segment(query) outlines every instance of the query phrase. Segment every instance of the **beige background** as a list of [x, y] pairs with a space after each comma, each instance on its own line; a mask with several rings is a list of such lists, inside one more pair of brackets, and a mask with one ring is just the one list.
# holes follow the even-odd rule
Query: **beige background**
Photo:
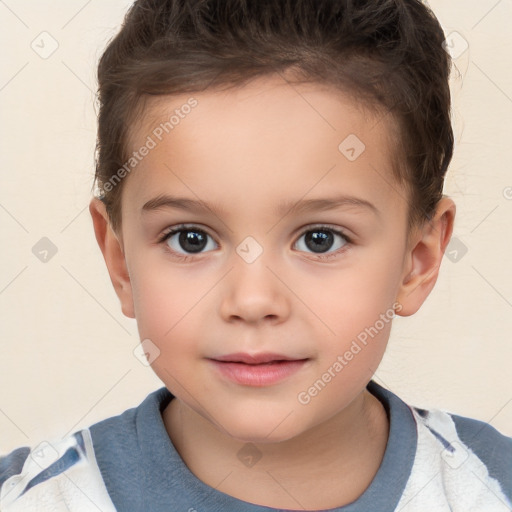
[[[94, 103], [96, 62], [109, 38], [115, 33], [130, 2], [126, 0], [68, 0], [50, 1], [8, 0], [0, 3], [0, 36], [3, 51], [0, 80], [1, 143], [0, 233], [2, 242], [0, 281], [0, 452], [58, 437], [138, 405], [148, 393], [162, 385], [150, 368], [143, 365], [133, 354], [138, 342], [135, 321], [123, 316], [94, 236], [88, 206], [93, 175], [96, 116]], [[417, 315], [395, 320], [388, 351], [374, 378], [413, 405], [439, 408], [488, 422], [512, 437], [511, 339], [512, 319], [512, 176], [510, 158], [512, 139], [512, 69], [510, 65], [512, 2], [508, 0], [437, 0], [429, 2], [448, 34], [458, 32], [449, 38], [459, 75], [452, 78], [457, 152], [447, 178], [445, 192], [455, 200], [458, 210], [454, 236], [460, 241], [457, 261], [445, 257], [436, 288]], [[31, 250], [45, 236], [56, 246], [57, 253], [44, 264]], [[41, 58], [58, 42], [58, 47], [52, 55]], [[463, 243], [468, 253], [460, 252]]]

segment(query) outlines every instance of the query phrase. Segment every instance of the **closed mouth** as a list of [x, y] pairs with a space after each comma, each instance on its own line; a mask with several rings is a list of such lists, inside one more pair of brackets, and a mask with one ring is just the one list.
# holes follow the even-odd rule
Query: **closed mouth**
[[215, 361], [222, 363], [237, 363], [251, 365], [270, 365], [280, 363], [303, 361], [307, 360], [307, 358], [294, 358], [279, 354], [265, 353], [256, 354], [239, 353], [235, 354], [232, 354], [210, 358]]

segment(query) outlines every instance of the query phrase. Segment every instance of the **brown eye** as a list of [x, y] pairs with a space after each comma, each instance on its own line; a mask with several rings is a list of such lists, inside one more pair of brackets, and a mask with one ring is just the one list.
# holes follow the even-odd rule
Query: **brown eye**
[[197, 254], [203, 252], [207, 248], [211, 249], [216, 247], [212, 239], [210, 243], [211, 236], [203, 230], [193, 227], [180, 226], [166, 232], [161, 239], [160, 242], [167, 244], [172, 252], [180, 254]]
[[340, 231], [326, 227], [320, 227], [304, 231], [296, 243], [297, 248], [303, 251], [321, 255], [327, 253], [330, 255], [334, 255], [337, 251], [341, 250], [351, 243], [350, 239]]
[[330, 249], [334, 242], [334, 237], [332, 233], [327, 231], [310, 231], [305, 234], [305, 245], [314, 252], [324, 252]]
[[203, 250], [207, 243], [207, 234], [197, 231], [184, 230], [178, 233], [178, 242], [179, 246], [187, 252], [193, 252], [191, 253], [199, 252]]

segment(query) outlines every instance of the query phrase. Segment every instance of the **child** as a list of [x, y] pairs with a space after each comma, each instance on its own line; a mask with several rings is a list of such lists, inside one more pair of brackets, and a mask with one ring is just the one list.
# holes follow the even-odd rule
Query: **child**
[[165, 386], [153, 392], [138, 406], [34, 450], [24, 446], [0, 458], [0, 509], [4, 511], [198, 511], [328, 510], [345, 511], [512, 511], [512, 440], [485, 423], [438, 410], [425, 410], [410, 406], [371, 379], [384, 354], [394, 316], [413, 316], [431, 292], [453, 228], [455, 204], [442, 194], [443, 180], [452, 156], [453, 136], [450, 123], [449, 56], [443, 48], [444, 35], [433, 13], [418, 0], [203, 0], [137, 0], [130, 9], [122, 27], [101, 58], [98, 71], [100, 103], [96, 175], [99, 194], [89, 203], [95, 232], [124, 315], [136, 319], [144, 355]]

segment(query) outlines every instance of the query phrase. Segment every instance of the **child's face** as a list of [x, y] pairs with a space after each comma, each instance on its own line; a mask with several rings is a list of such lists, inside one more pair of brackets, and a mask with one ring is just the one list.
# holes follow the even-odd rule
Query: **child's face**
[[[146, 347], [152, 358], [160, 351], [151, 366], [170, 391], [195, 411], [237, 439], [265, 442], [291, 438], [332, 417], [362, 395], [382, 358], [390, 331], [394, 305], [398, 313], [407, 304], [403, 286], [410, 269], [406, 236], [407, 208], [404, 190], [393, 181], [390, 164], [389, 121], [373, 117], [344, 96], [317, 85], [290, 86], [281, 79], [266, 78], [237, 90], [188, 94], [152, 104], [152, 111], [132, 133], [132, 150], [137, 150], [151, 138], [157, 143], [128, 176], [122, 198], [122, 237], [128, 278], [120, 294], [124, 313], [136, 318], [141, 339], [152, 340]], [[242, 353], [252, 355], [267, 353], [278, 354], [297, 362], [255, 366], [213, 361], [221, 357]], [[343, 202], [337, 207], [290, 208], [301, 201], [332, 200], [342, 197], [357, 198], [370, 204]], [[164, 194], [191, 202], [180, 208], [143, 209], [146, 203]], [[159, 142], [153, 131], [178, 109], [180, 122]], [[178, 233], [165, 242], [158, 242], [168, 229], [184, 223], [189, 229], [189, 242]], [[186, 116], [180, 108], [192, 96], [199, 102]], [[348, 242], [334, 231], [341, 231], [352, 241]]]

